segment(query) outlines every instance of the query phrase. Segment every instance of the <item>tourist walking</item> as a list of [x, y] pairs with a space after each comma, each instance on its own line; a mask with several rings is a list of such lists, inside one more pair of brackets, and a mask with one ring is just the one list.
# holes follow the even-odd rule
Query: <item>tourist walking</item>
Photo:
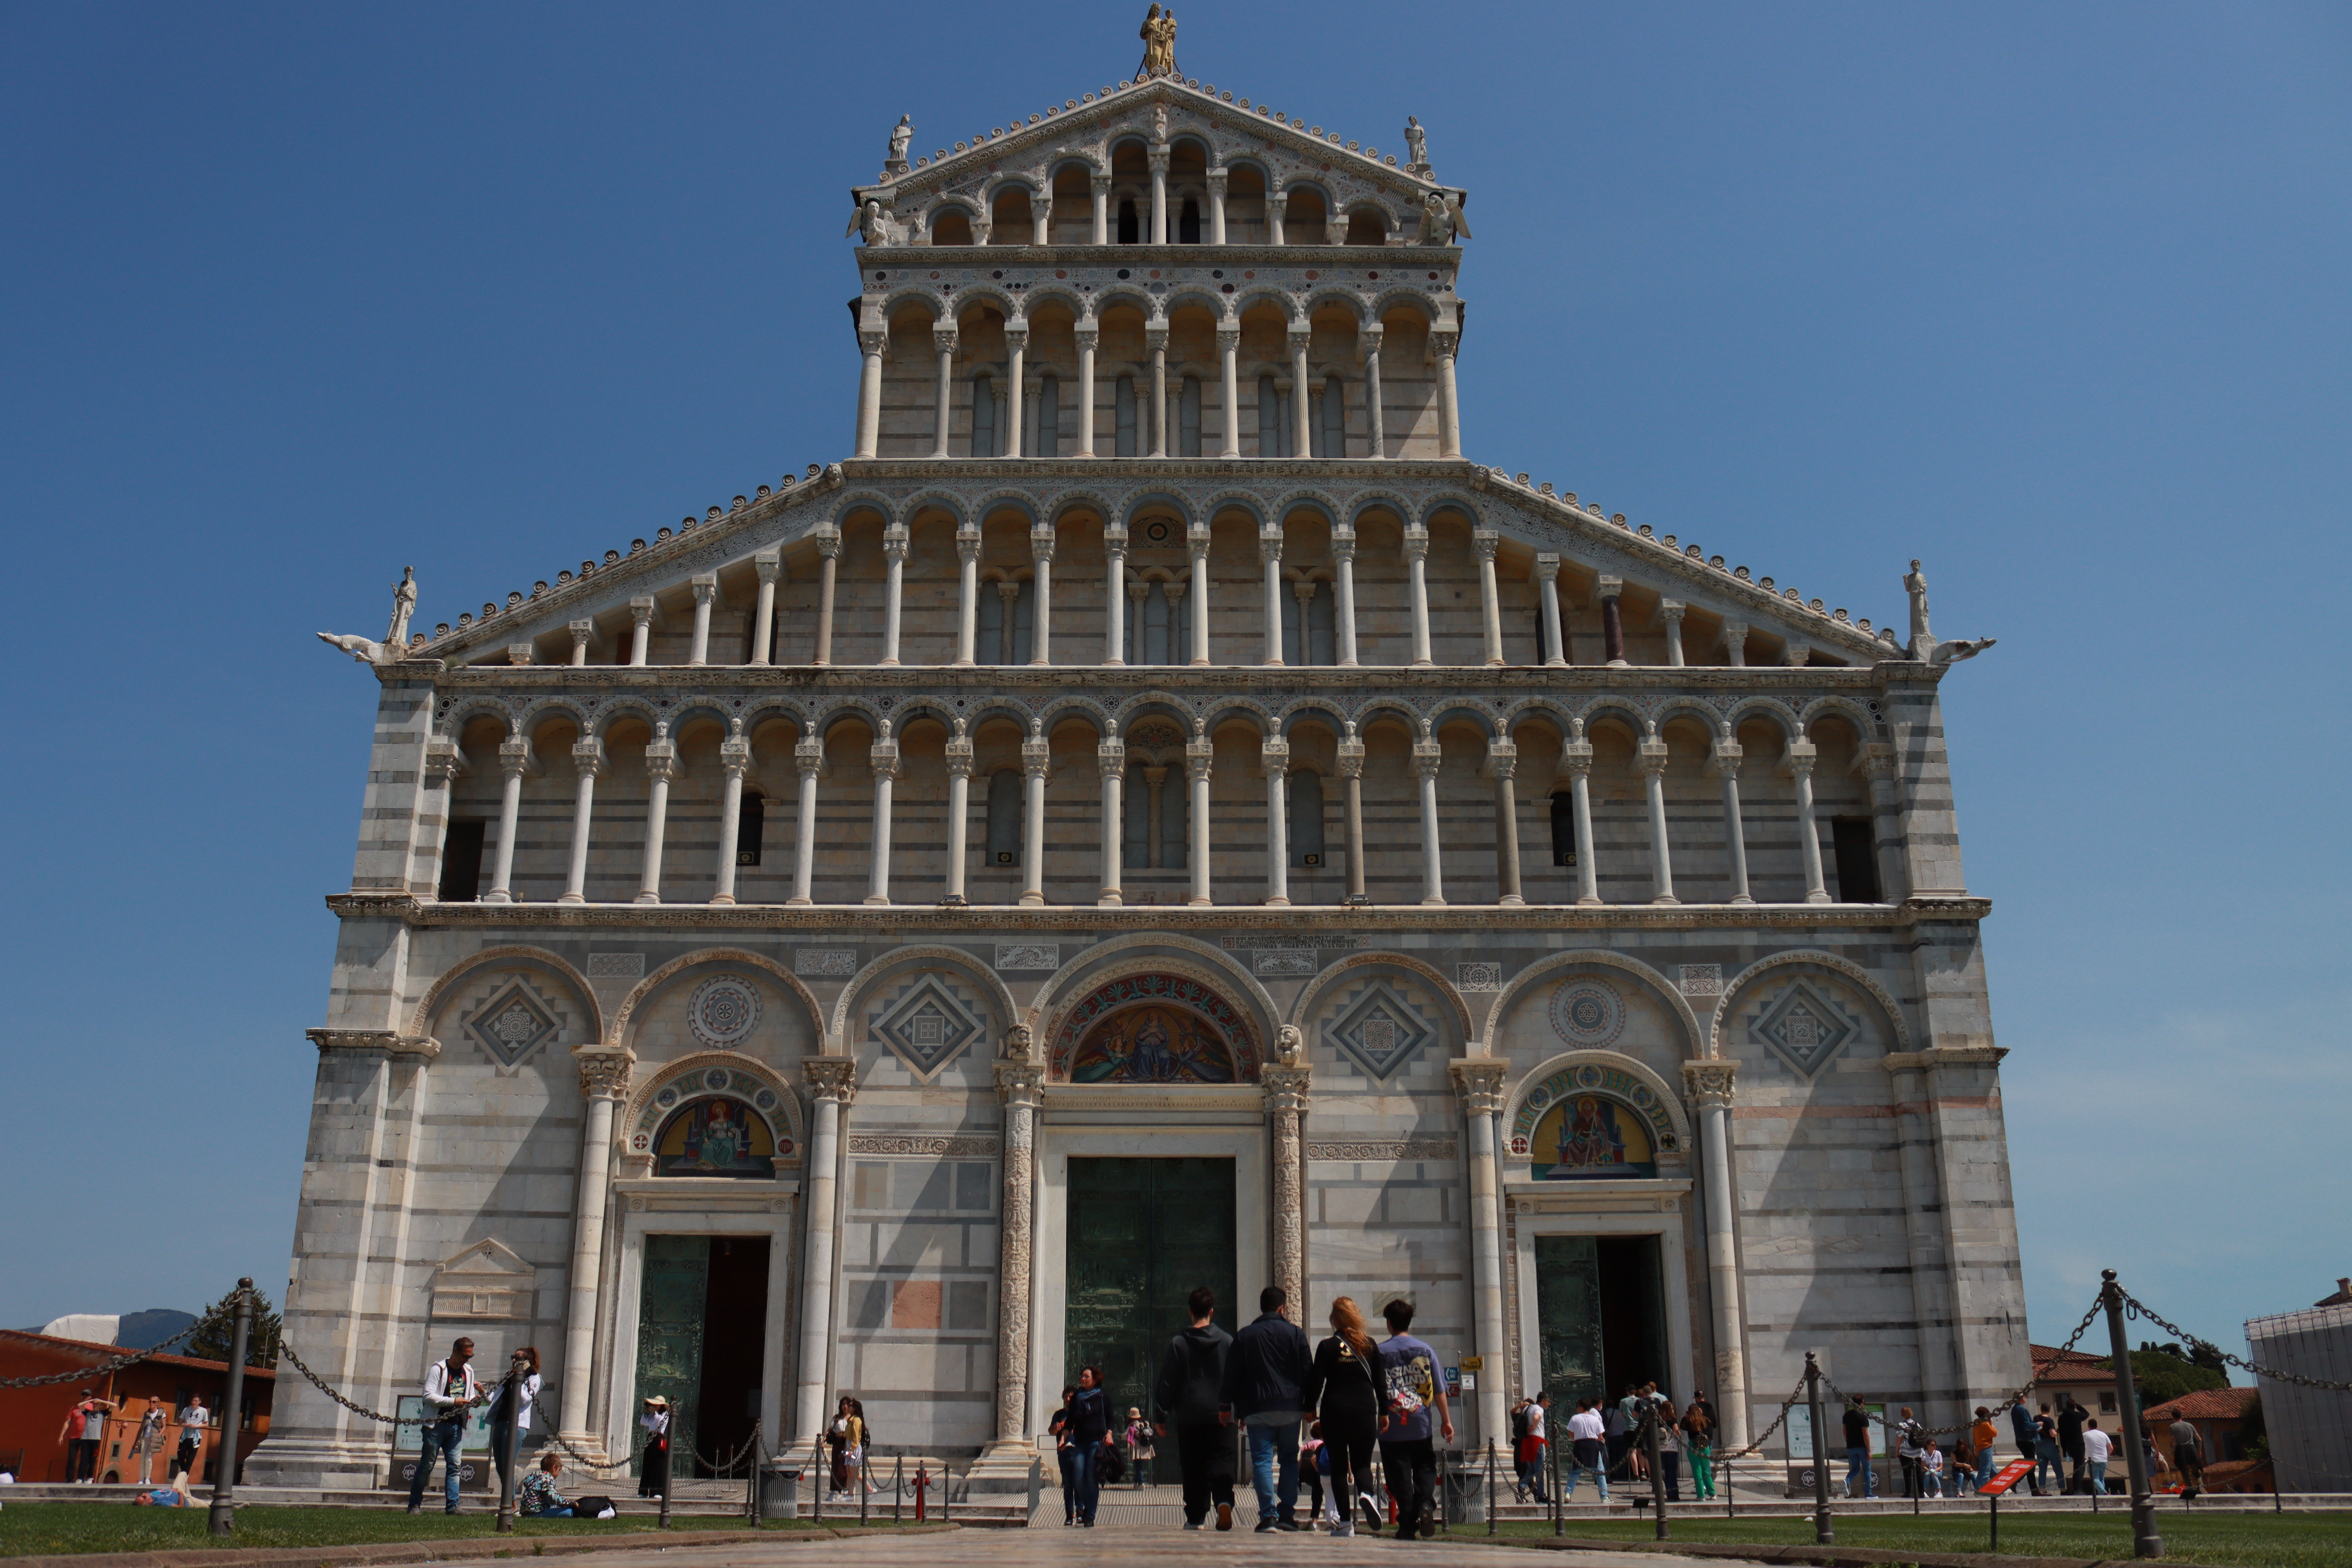
[[1568, 1468], [1563, 1500], [1573, 1502], [1579, 1472], [1590, 1472], [1596, 1485], [1600, 1502], [1608, 1502], [1607, 1420], [1595, 1407], [1592, 1399], [1580, 1397], [1568, 1425], [1570, 1445], [1571, 1462]]
[[115, 1403], [100, 1398], [95, 1388], [84, 1390], [79, 1400], [67, 1412], [58, 1440], [68, 1449], [68, 1481], [71, 1484], [93, 1484], [99, 1455], [103, 1441], [106, 1415], [118, 1407]]
[[1103, 1451], [1110, 1427], [1109, 1409], [1100, 1366], [1090, 1363], [1081, 1369], [1077, 1386], [1067, 1405], [1064, 1436], [1072, 1449], [1071, 1474], [1076, 1487], [1068, 1500], [1079, 1527], [1095, 1528], [1102, 1474]]
[[2195, 1426], [2185, 1418], [2179, 1418], [2171, 1423], [2169, 1432], [2173, 1441], [2172, 1461], [2181, 1477], [2181, 1495], [2184, 1500], [2195, 1499], [2201, 1489], [2203, 1457], [2200, 1439]]
[[1980, 1405], [1976, 1408], [1974, 1422], [1969, 1432], [1976, 1467], [1973, 1486], [1974, 1490], [1980, 1492], [1990, 1484], [1998, 1464], [1995, 1447], [1998, 1437], [1998, 1429], [1988, 1406]]
[[492, 1458], [502, 1489], [508, 1482], [509, 1447], [527, 1436], [541, 1382], [539, 1353], [533, 1346], [524, 1346], [511, 1352], [510, 1370], [519, 1394], [512, 1404], [509, 1404], [508, 1383], [502, 1380], [491, 1397], [488, 1419]]
[[2100, 1429], [2095, 1417], [2086, 1420], [2083, 1439], [2085, 1452], [2087, 1489], [2095, 1496], [2106, 1496], [2105, 1473], [2113, 1444], [2108, 1434]]
[[843, 1394], [837, 1401], [836, 1413], [824, 1436], [831, 1455], [830, 1470], [831, 1496], [828, 1500], [845, 1503], [854, 1500], [854, 1489], [862, 1480], [862, 1466], [865, 1434], [863, 1419], [853, 1398]]
[[1549, 1419], [1551, 1401], [1549, 1393], [1538, 1390], [1526, 1410], [1526, 1427], [1518, 1456], [1522, 1464], [1522, 1497], [1530, 1496], [1535, 1502], [1547, 1503], [1550, 1500], [1543, 1484], [1551, 1436]]
[[1151, 1426], [1144, 1420], [1140, 1407], [1130, 1407], [1122, 1434], [1129, 1472], [1136, 1490], [1150, 1485], [1150, 1466], [1156, 1455]]
[[1191, 1325], [1171, 1340], [1152, 1396], [1161, 1436], [1173, 1426], [1181, 1482], [1186, 1530], [1200, 1530], [1213, 1506], [1219, 1531], [1231, 1530], [1233, 1514], [1234, 1447], [1221, 1421], [1226, 1363], [1234, 1338], [1213, 1323], [1216, 1298], [1208, 1288], [1195, 1288], [1187, 1299]]
[[179, 1415], [181, 1434], [172, 1468], [174, 1473], [184, 1473], [194, 1479], [197, 1458], [210, 1425], [210, 1413], [205, 1405], [201, 1394], [194, 1394]]
[[2083, 1435], [2089, 1413], [2070, 1394], [2063, 1396], [2057, 1422], [2059, 1447], [2068, 1469], [2063, 1489], [2069, 1496], [2086, 1490], [2085, 1456]]
[[1382, 1462], [1396, 1506], [1399, 1539], [1433, 1538], [1437, 1529], [1435, 1436], [1450, 1444], [1455, 1433], [1435, 1351], [1408, 1332], [1416, 1311], [1412, 1302], [1399, 1297], [1389, 1301], [1381, 1310], [1390, 1336], [1379, 1348], [1379, 1364], [1383, 1394], [1383, 1419], [1380, 1436]]
[[1258, 1532], [1298, 1529], [1293, 1517], [1297, 1491], [1297, 1468], [1298, 1418], [1312, 1357], [1305, 1333], [1287, 1319], [1286, 1293], [1282, 1287], [1270, 1285], [1260, 1291], [1261, 1314], [1235, 1336], [1226, 1361], [1223, 1395], [1226, 1418], [1241, 1423], [1247, 1433], [1259, 1512]]
[[1870, 1458], [1870, 1417], [1860, 1398], [1850, 1398], [1843, 1418], [1848, 1471], [1845, 1479], [1846, 1494], [1850, 1499], [1875, 1497], [1874, 1475]]
[[[1633, 1385], [1628, 1385], [1623, 1398], [1608, 1405], [1603, 1415], [1606, 1436], [1606, 1455], [1610, 1473], [1617, 1473], [1626, 1460], [1632, 1444], [1633, 1420], [1632, 1412], [1636, 1391]], [[1637, 1475], [1641, 1472], [1636, 1469], [1630, 1474]]]
[[2032, 1473], [2034, 1495], [2042, 1495], [2047, 1491], [2054, 1491], [2063, 1486], [2057, 1426], [2049, 1403], [2042, 1402], [2035, 1421], [2036, 1437], [2034, 1454], [2036, 1468]]
[[1684, 1413], [1679, 1425], [1694, 1487], [1694, 1500], [1710, 1501], [1717, 1496], [1713, 1477], [1713, 1457], [1716, 1438], [1713, 1421], [1700, 1401], [1695, 1399]]
[[[2038, 1451], [2036, 1425], [2030, 1405], [2021, 1398], [2010, 1406], [2009, 1414], [2014, 1440], [2021, 1458], [2029, 1462], [2036, 1461]], [[2037, 1471], [2029, 1475], [2029, 1482], [2032, 1495], [2040, 1496], [2042, 1491]]]
[[163, 1441], [163, 1429], [167, 1420], [167, 1410], [160, 1404], [151, 1403], [143, 1415], [132, 1444], [132, 1453], [138, 1458], [139, 1485], [149, 1485], [153, 1456], [160, 1451]]
[[668, 1402], [664, 1395], [655, 1395], [643, 1401], [638, 1424], [646, 1435], [641, 1458], [638, 1496], [646, 1500], [670, 1495], [672, 1420]]
[[1062, 1389], [1061, 1405], [1048, 1422], [1047, 1434], [1052, 1437], [1065, 1508], [1065, 1528], [1076, 1525], [1076, 1460], [1075, 1442], [1071, 1433], [1071, 1407], [1077, 1392], [1076, 1385], [1066, 1385]]
[[[1340, 1504], [1340, 1520], [1331, 1532], [1336, 1538], [1354, 1536], [1359, 1499], [1378, 1495], [1370, 1463], [1381, 1420], [1381, 1396], [1376, 1349], [1355, 1301], [1343, 1294], [1333, 1300], [1328, 1319], [1334, 1332], [1317, 1346], [1301, 1397], [1300, 1409], [1311, 1417], [1319, 1415], [1335, 1500]], [[1374, 1512], [1367, 1527], [1377, 1534], [1379, 1515]]]
[[1683, 1437], [1678, 1415], [1671, 1401], [1661, 1398], [1655, 1405], [1654, 1419], [1658, 1426], [1659, 1457], [1666, 1499], [1673, 1503], [1682, 1501], [1679, 1491], [1683, 1449]]
[[421, 1451], [411, 1483], [407, 1511], [417, 1514], [437, 1455], [445, 1473], [446, 1514], [459, 1513], [460, 1469], [459, 1452], [470, 1409], [480, 1401], [480, 1393], [470, 1363], [475, 1347], [470, 1338], [457, 1338], [448, 1355], [427, 1368], [423, 1386], [423, 1412], [426, 1418], [421, 1428]]
[[1906, 1500], [1920, 1497], [1921, 1459], [1923, 1455], [1924, 1427], [1915, 1417], [1911, 1407], [1902, 1406], [1896, 1428], [1897, 1456], [1903, 1479], [1903, 1495]]

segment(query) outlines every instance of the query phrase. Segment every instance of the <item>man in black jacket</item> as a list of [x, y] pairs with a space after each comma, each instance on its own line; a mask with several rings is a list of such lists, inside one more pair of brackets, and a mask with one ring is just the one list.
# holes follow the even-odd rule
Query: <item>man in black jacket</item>
[[1233, 1337], [1213, 1324], [1214, 1294], [1205, 1287], [1193, 1289], [1187, 1300], [1192, 1325], [1171, 1340], [1153, 1394], [1159, 1433], [1164, 1436], [1174, 1425], [1181, 1476], [1186, 1530], [1200, 1530], [1213, 1505], [1220, 1531], [1231, 1530], [1234, 1506], [1234, 1459], [1231, 1436], [1220, 1419], [1224, 1375]]
[[1244, 1424], [1249, 1436], [1254, 1481], [1259, 1506], [1258, 1532], [1298, 1529], [1293, 1516], [1297, 1494], [1298, 1431], [1304, 1386], [1311, 1368], [1311, 1352], [1306, 1335], [1286, 1318], [1286, 1294], [1281, 1287], [1269, 1285], [1261, 1291], [1261, 1315], [1235, 1336], [1226, 1362], [1223, 1393], [1225, 1418]]

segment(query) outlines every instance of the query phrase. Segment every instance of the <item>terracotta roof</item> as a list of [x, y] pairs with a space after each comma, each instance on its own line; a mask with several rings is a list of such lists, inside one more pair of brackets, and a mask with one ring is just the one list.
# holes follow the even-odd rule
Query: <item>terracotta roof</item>
[[2248, 1405], [2258, 1397], [2258, 1389], [2232, 1386], [2194, 1391], [2175, 1400], [2149, 1408], [2145, 1414], [2147, 1420], [2168, 1423], [2176, 1419], [2204, 1420], [2213, 1419], [2231, 1420], [2242, 1418]]
[[2083, 1352], [2040, 1345], [2029, 1345], [2037, 1381], [2113, 1380], [2113, 1369], [2101, 1363], [2104, 1359]]
[[[15, 1343], [32, 1349], [48, 1349], [61, 1352], [79, 1352], [100, 1363], [131, 1352], [123, 1347], [45, 1335], [31, 1331], [0, 1330], [0, 1342]], [[142, 1358], [150, 1363], [226, 1372], [226, 1362], [182, 1356], [166, 1353], [151, 1353]], [[245, 1375], [275, 1380], [275, 1368], [247, 1364]], [[102, 1375], [92, 1368], [93, 1375]]]

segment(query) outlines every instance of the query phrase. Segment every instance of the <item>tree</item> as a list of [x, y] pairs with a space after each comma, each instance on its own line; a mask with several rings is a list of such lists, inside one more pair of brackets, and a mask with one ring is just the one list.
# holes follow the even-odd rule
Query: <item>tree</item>
[[[2130, 1357], [2134, 1379], [2143, 1411], [2200, 1389], [2229, 1386], [2227, 1376], [2197, 1364], [2180, 1353], [2178, 1346], [2146, 1344]], [[2101, 1367], [2112, 1369], [2112, 1358], [2100, 1361]]]
[[[247, 1365], [273, 1367], [278, 1359], [282, 1326], [280, 1316], [264, 1291], [256, 1289], [252, 1293], [253, 1318], [249, 1332]], [[224, 1296], [199, 1313], [200, 1321], [220, 1313], [220, 1321], [202, 1327], [189, 1339], [182, 1353], [199, 1359], [226, 1361], [234, 1331], [234, 1303], [231, 1296]]]

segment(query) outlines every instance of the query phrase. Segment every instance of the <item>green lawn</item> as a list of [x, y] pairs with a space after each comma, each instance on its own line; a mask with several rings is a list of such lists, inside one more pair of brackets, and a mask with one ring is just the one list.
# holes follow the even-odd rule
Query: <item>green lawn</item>
[[[2169, 1558], [2231, 1568], [2352, 1568], [2352, 1514], [2341, 1512], [2296, 1514], [2184, 1512], [2176, 1501], [2159, 1511], [2158, 1525]], [[2005, 1514], [2000, 1524], [2003, 1554], [2104, 1559], [2132, 1557], [2128, 1505], [2099, 1514]], [[1837, 1545], [1938, 1552], [1987, 1552], [1987, 1521], [1981, 1510], [1966, 1516], [1843, 1516], [1834, 1521]], [[1675, 1541], [1717, 1543], [1810, 1544], [1814, 1540], [1811, 1518], [1698, 1519], [1669, 1517]], [[1568, 1521], [1567, 1535], [1585, 1539], [1651, 1541], [1655, 1533], [1652, 1521]], [[1503, 1524], [1505, 1538], [1549, 1537], [1549, 1523]]]
[[[207, 1510], [202, 1503], [184, 1510], [137, 1508], [125, 1503], [11, 1502], [0, 1513], [0, 1557], [235, 1546], [259, 1547], [323, 1546], [494, 1536], [495, 1507], [451, 1517], [436, 1510], [411, 1517], [397, 1503], [379, 1509], [240, 1507], [235, 1536], [217, 1540], [207, 1534]], [[656, 1530], [656, 1514], [632, 1510], [611, 1521], [518, 1520], [513, 1537], [517, 1556], [530, 1555], [532, 1536], [630, 1535]], [[676, 1517], [674, 1531], [730, 1531], [748, 1528], [741, 1520]], [[770, 1530], [835, 1530], [841, 1521], [815, 1526], [804, 1521], [769, 1522]]]

